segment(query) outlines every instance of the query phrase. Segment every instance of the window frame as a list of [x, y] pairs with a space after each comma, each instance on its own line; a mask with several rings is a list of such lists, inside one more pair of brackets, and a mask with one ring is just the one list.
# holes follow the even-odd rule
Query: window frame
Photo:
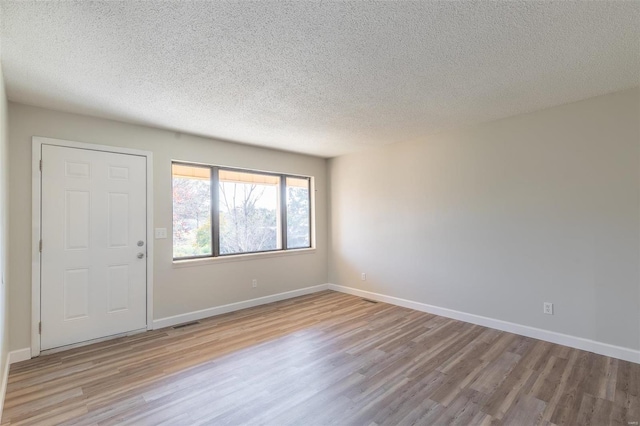
[[[171, 160], [172, 213], [172, 262], [177, 262], [204, 259], [218, 259], [266, 253], [288, 252], [314, 249], [314, 198], [312, 193], [313, 177], [286, 173], [281, 173], [206, 164], [175, 160]], [[219, 222], [220, 218], [219, 203], [219, 171], [227, 171], [279, 177], [279, 220], [281, 248], [268, 250], [220, 254], [220, 241]], [[206, 168], [210, 169], [210, 193], [211, 247], [211, 254], [179, 257], [173, 257], [174, 241], [174, 231], [173, 214], [174, 210], [173, 193], [173, 165]], [[309, 196], [309, 246], [303, 247], [287, 248], [287, 187], [286, 182], [287, 178], [306, 179]]]

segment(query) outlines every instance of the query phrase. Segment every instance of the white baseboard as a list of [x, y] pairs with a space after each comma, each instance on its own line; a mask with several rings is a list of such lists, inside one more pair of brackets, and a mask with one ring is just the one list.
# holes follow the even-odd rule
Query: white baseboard
[[227, 313], [243, 309], [296, 297], [329, 289], [328, 283], [314, 286], [276, 294], [248, 300], [229, 304], [187, 313], [159, 319], [153, 321], [153, 329], [158, 329], [198, 320], [209, 317]]
[[0, 385], [0, 420], [2, 417], [2, 415], [8, 380], [10, 365], [14, 363], [26, 360], [31, 359], [31, 348], [24, 348], [18, 350], [12, 351], [7, 354], [6, 360], [2, 376], [2, 381]]
[[5, 363], [0, 386], [0, 421], [2, 418], [3, 408], [5, 399], [6, 391], [8, 380], [9, 369], [10, 365], [9, 361], [9, 357], [7, 354], [7, 358]]
[[395, 297], [334, 284], [328, 284], [328, 289], [387, 303], [437, 315], [487, 327], [550, 342], [628, 361], [640, 364], [640, 351], [635, 349], [627, 348], [551, 331], [500, 320], [440, 307]]
[[12, 351], [8, 353], [8, 363], [11, 364], [31, 359], [31, 348], [23, 348], [21, 349]]

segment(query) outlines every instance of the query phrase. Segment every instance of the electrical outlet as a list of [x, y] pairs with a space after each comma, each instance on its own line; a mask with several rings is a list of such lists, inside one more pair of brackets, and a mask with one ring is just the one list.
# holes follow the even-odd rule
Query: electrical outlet
[[252, 282], [252, 288], [256, 288], [258, 284], [258, 283], [257, 279], [253, 279]]
[[366, 281], [366, 273], [362, 273], [361, 275], [361, 279], [362, 281]]
[[543, 309], [544, 314], [551, 315], [553, 315], [553, 303], [548, 302], [544, 302]]

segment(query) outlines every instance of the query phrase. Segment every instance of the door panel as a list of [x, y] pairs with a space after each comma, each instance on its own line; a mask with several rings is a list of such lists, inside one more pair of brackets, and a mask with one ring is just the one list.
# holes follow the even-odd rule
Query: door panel
[[64, 312], [64, 320], [70, 320], [82, 318], [87, 318], [89, 311], [89, 269], [72, 269], [65, 271], [63, 294]]
[[130, 287], [129, 282], [128, 265], [116, 265], [109, 267], [108, 275], [109, 279], [108, 300], [108, 305], [107, 312], [111, 313], [128, 309]]
[[113, 248], [126, 247], [129, 240], [128, 224], [129, 208], [129, 198], [127, 193], [108, 193], [108, 247]]
[[144, 328], [146, 324], [146, 157], [47, 145], [42, 145], [42, 198], [41, 311], [42, 328], [41, 349], [45, 350]]
[[65, 210], [64, 214], [65, 218], [65, 248], [69, 250], [74, 249], [89, 249], [90, 221], [90, 195], [88, 191], [75, 191], [65, 190]]

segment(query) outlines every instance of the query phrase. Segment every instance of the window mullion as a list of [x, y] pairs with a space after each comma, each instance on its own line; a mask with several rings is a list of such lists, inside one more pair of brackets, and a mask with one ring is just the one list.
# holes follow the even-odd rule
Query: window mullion
[[220, 234], [219, 229], [219, 173], [218, 175], [219, 168], [215, 166], [211, 168], [211, 218], [212, 222], [211, 231], [212, 251], [214, 257], [218, 257], [220, 253], [220, 243], [219, 238]]
[[280, 206], [281, 214], [280, 212], [281, 222], [281, 232], [282, 250], [287, 250], [287, 212], [286, 197], [287, 193], [286, 188], [286, 176], [281, 174], [280, 181]]
[[311, 178], [307, 178], [308, 200], [308, 205], [309, 211], [308, 209], [309, 223], [309, 248], [313, 247], [314, 242], [312, 239], [314, 234], [313, 229], [312, 210], [314, 207], [311, 203], [316, 199], [312, 194]]

